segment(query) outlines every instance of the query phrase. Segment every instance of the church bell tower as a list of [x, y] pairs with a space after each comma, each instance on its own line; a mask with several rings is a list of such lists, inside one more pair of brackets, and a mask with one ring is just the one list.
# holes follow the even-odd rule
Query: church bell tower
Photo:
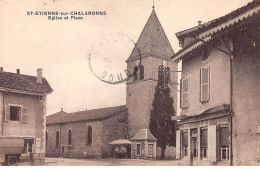
[[[141, 129], [149, 129], [150, 115], [152, 108], [152, 104], [154, 96], [155, 88], [157, 84], [158, 80], [158, 69], [160, 65], [165, 67], [169, 67], [173, 71], [177, 71], [177, 63], [171, 61], [170, 57], [174, 55], [174, 52], [155, 12], [154, 5], [152, 12], [133, 50], [131, 54], [127, 60], [127, 70], [132, 73], [137, 70], [137, 73], [133, 77], [129, 79], [127, 83], [126, 96], [126, 105], [128, 109], [128, 134], [130, 139]], [[171, 81], [169, 86], [171, 90], [171, 95], [174, 100], [174, 108], [177, 109], [177, 73], [171, 73], [170, 76]]]

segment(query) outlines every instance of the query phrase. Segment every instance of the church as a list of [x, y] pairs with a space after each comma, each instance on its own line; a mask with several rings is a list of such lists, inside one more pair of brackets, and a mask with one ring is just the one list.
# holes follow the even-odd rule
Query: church
[[[156, 144], [156, 138], [149, 132], [150, 114], [155, 91], [158, 81], [158, 71], [160, 67], [166, 68], [171, 72], [177, 71], [178, 67], [178, 63], [172, 62], [171, 58], [174, 54], [173, 50], [153, 7], [152, 11], [132, 52], [126, 62], [128, 71], [133, 72], [140, 59], [139, 52], [141, 52], [141, 60], [138, 71], [133, 78], [129, 78], [126, 84], [126, 105], [71, 113], [67, 113], [62, 110], [47, 117], [46, 144], [46, 157], [91, 158], [96, 158], [121, 157], [120, 152], [125, 152], [126, 157], [150, 159], [154, 159], [160, 156], [160, 148]], [[170, 77], [169, 87], [171, 91], [171, 96], [174, 101], [173, 105], [176, 110], [177, 106], [177, 73], [170, 73]], [[174, 148], [166, 147], [166, 156], [175, 156], [175, 152]]]

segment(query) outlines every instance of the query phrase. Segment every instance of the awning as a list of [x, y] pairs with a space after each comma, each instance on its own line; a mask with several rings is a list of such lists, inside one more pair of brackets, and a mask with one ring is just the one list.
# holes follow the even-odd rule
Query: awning
[[128, 140], [124, 139], [117, 139], [119, 140], [115, 140], [108, 144], [115, 145], [119, 145], [128, 144], [132, 144], [132, 142]]

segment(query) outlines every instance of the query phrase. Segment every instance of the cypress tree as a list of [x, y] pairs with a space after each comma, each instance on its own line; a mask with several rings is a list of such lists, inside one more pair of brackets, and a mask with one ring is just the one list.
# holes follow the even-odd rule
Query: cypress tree
[[171, 120], [171, 116], [174, 116], [176, 112], [173, 106], [173, 99], [170, 95], [171, 91], [169, 87], [168, 88], [169, 78], [167, 81], [167, 70], [169, 71], [169, 69], [165, 69], [166, 70], [161, 69], [161, 72], [159, 69], [159, 77], [157, 85], [155, 89], [154, 99], [152, 104], [153, 108], [151, 111], [150, 116], [150, 123], [149, 125], [150, 131], [157, 139], [157, 145], [162, 148], [161, 149], [161, 159], [165, 159], [165, 150], [167, 145], [170, 146], [176, 146], [176, 131], [175, 126], [176, 122]]

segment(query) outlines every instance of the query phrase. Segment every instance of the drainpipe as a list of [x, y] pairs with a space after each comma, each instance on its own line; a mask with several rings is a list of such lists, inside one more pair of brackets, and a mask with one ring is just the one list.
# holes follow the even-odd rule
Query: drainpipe
[[233, 55], [230, 55], [230, 113], [229, 117], [230, 129], [230, 166], [234, 165], [233, 164], [233, 117], [232, 119], [233, 113]]
[[229, 47], [226, 42], [222, 37], [221, 39], [222, 41], [227, 49], [228, 49], [230, 58], [230, 111], [228, 115], [229, 127], [229, 132], [230, 148], [230, 166], [233, 166], [233, 50], [232, 52], [233, 48], [233, 42], [229, 43], [232, 45]]

